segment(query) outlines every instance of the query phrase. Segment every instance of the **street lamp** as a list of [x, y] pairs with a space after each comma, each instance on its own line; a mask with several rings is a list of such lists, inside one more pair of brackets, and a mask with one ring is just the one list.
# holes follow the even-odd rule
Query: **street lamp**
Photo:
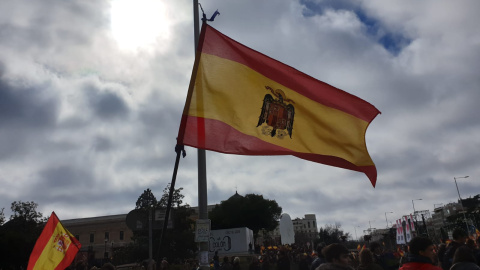
[[464, 219], [466, 226], [467, 231], [466, 231], [468, 235], [470, 235], [467, 221], [464, 208], [463, 207], [462, 199], [461, 199], [458, 187], [456, 180], [456, 179], [467, 178], [470, 176], [464, 176], [462, 177], [454, 177], [454, 180], [456, 185], [457, 191], [459, 198], [460, 203], [461, 205], [464, 218]]
[[412, 200], [413, 212], [414, 210], [413, 214], [415, 215], [415, 214], [416, 210], [415, 212], [414, 201], [417, 200], [423, 200], [421, 199], [414, 199]]
[[392, 212], [385, 212], [385, 217], [387, 226], [388, 229], [388, 224], [387, 215], [386, 214], [389, 213], [394, 213]]
[[359, 242], [357, 234], [356, 229], [358, 226], [359, 228], [361, 227], [357, 225], [355, 226], [354, 226], [356, 238], [357, 242], [358, 240]]

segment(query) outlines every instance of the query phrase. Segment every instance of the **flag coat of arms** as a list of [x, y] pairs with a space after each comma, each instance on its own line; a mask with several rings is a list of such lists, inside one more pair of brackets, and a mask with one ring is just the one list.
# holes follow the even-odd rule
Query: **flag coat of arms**
[[375, 166], [367, 150], [365, 139], [366, 130], [370, 123], [380, 112], [371, 104], [359, 98], [316, 79], [278, 61], [245, 46], [224, 35], [207, 24], [203, 24], [188, 93], [177, 140], [178, 144], [223, 153], [245, 155], [292, 155], [306, 160], [365, 173], [375, 187], [377, 175]]
[[60, 221], [53, 211], [34, 247], [29, 259], [27, 270], [64, 269], [70, 265], [81, 247], [80, 243], [68, 230], [64, 228]]

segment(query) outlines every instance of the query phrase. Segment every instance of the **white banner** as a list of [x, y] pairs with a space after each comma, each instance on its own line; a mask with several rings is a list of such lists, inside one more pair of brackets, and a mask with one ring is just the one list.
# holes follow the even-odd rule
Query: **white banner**
[[406, 244], [404, 237], [402, 224], [401, 221], [402, 220], [396, 220], [397, 237], [397, 244]]
[[410, 227], [412, 232], [416, 232], [415, 231], [414, 221], [412, 215], [410, 215]]
[[245, 227], [240, 228], [236, 228], [219, 230], [210, 230], [209, 247], [209, 252], [213, 253], [218, 250], [218, 255], [226, 254], [239, 253], [248, 253], [251, 246], [253, 249], [254, 240], [253, 235], [253, 231]]
[[410, 228], [410, 223], [407, 217], [408, 216], [404, 216], [403, 218], [405, 222], [406, 226], [406, 243], [409, 243], [412, 238], [412, 236]]

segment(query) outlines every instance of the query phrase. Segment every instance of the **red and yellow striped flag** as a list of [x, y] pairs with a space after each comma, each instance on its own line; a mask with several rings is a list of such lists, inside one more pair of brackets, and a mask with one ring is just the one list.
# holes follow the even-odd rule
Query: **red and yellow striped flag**
[[249, 48], [229, 38], [208, 25], [203, 24], [191, 80], [177, 140], [179, 145], [183, 145], [230, 154], [251, 155], [291, 155], [315, 162], [365, 173], [375, 187], [377, 174], [375, 166], [368, 153], [365, 140], [365, 133], [370, 123], [380, 112], [371, 104], [359, 98], [311, 77], [293, 68]]
[[63, 226], [54, 212], [51, 215], [35, 245], [29, 259], [27, 270], [38, 269], [64, 269], [70, 265], [81, 246], [80, 242], [67, 230]]

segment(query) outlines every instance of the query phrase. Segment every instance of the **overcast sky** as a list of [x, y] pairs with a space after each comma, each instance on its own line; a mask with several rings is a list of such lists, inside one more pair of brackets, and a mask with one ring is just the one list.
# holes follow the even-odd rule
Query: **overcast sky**
[[[319, 225], [340, 223], [343, 229], [358, 237], [368, 228], [386, 228], [386, 218], [391, 222], [413, 211], [412, 199], [416, 210], [433, 210], [435, 204], [445, 204], [459, 200], [453, 177], [470, 176], [456, 180], [462, 198], [480, 194], [480, 32], [479, 1], [405, 1], [366, 0], [362, 1], [318, 0], [206, 0], [200, 2], [209, 18], [217, 8], [221, 14], [210, 25], [235, 40], [325, 82], [368, 101], [381, 111], [366, 132], [367, 147], [378, 171], [377, 185], [374, 189], [364, 174], [302, 160], [291, 156], [238, 156], [207, 152], [208, 204], [215, 204], [227, 199], [237, 191], [241, 194], [254, 193], [276, 201], [292, 219], [315, 213]], [[172, 177], [175, 158], [174, 147], [194, 60], [193, 1], [115, 0], [109, 1], [53, 0], [36, 1], [18, 0], [1, 0], [0, 9], [0, 208], [5, 208], [6, 218], [11, 216], [10, 206], [13, 201], [35, 201], [45, 217], [55, 210], [60, 220], [127, 213], [134, 208], [137, 198], [149, 187], [158, 199]], [[197, 207], [197, 149], [186, 147], [187, 157], [180, 161], [176, 187], [184, 187], [185, 203]]]

